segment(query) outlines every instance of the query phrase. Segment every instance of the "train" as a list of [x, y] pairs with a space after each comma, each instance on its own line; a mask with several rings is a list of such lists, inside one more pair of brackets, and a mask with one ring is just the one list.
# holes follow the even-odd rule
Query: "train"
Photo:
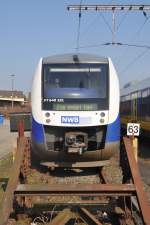
[[107, 57], [103, 57], [96, 55], [84, 53], [73, 54], [68, 54], [56, 55], [41, 58], [37, 66], [33, 79], [31, 94], [32, 122], [31, 136], [32, 150], [32, 156], [42, 165], [49, 167], [93, 167], [102, 166], [109, 162], [109, 160], [119, 148], [120, 144], [120, 124], [119, 105], [120, 99], [119, 82], [117, 74], [111, 59]]
[[141, 136], [150, 137], [150, 77], [140, 81], [133, 81], [128, 83], [121, 89], [120, 106], [121, 125], [124, 130], [126, 129], [126, 124], [129, 123], [139, 123], [140, 125], [140, 134]]

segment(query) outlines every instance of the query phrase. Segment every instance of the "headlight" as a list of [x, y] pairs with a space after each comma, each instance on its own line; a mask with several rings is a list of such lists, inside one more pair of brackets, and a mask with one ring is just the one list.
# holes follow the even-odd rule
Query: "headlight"
[[105, 113], [103, 112], [101, 112], [100, 115], [101, 117], [105, 117]]
[[49, 111], [48, 113], [47, 111], [45, 114], [46, 117], [49, 117], [50, 115]]
[[50, 123], [52, 121], [50, 119], [46, 119], [46, 123]]
[[104, 119], [100, 119], [100, 123], [104, 123]]

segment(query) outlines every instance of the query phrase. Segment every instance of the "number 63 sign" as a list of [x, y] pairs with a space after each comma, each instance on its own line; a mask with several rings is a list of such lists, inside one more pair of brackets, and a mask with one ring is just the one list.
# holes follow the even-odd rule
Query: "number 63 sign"
[[140, 124], [136, 123], [128, 123], [127, 126], [127, 135], [129, 136], [133, 135], [134, 136], [139, 136], [140, 130]]

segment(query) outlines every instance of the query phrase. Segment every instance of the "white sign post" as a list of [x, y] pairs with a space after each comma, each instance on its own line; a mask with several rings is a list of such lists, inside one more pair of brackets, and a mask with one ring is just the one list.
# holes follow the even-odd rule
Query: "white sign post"
[[140, 130], [140, 124], [136, 123], [128, 123], [127, 126], [127, 136], [139, 136]]
[[138, 138], [135, 138], [135, 136], [139, 136], [140, 130], [140, 124], [136, 123], [128, 123], [127, 126], [127, 135], [130, 136], [130, 139], [132, 143], [133, 148], [136, 161], [137, 163], [138, 157]]

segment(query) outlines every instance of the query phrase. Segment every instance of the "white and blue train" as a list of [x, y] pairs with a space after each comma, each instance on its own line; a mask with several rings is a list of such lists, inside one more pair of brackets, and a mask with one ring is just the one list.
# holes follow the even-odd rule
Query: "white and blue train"
[[39, 62], [34, 76], [31, 93], [32, 117], [32, 154], [40, 163], [49, 167], [86, 167], [101, 166], [105, 164], [119, 147], [120, 139], [119, 99], [119, 84], [117, 74], [110, 58], [106, 58], [88, 54], [65, 54], [42, 58]]

